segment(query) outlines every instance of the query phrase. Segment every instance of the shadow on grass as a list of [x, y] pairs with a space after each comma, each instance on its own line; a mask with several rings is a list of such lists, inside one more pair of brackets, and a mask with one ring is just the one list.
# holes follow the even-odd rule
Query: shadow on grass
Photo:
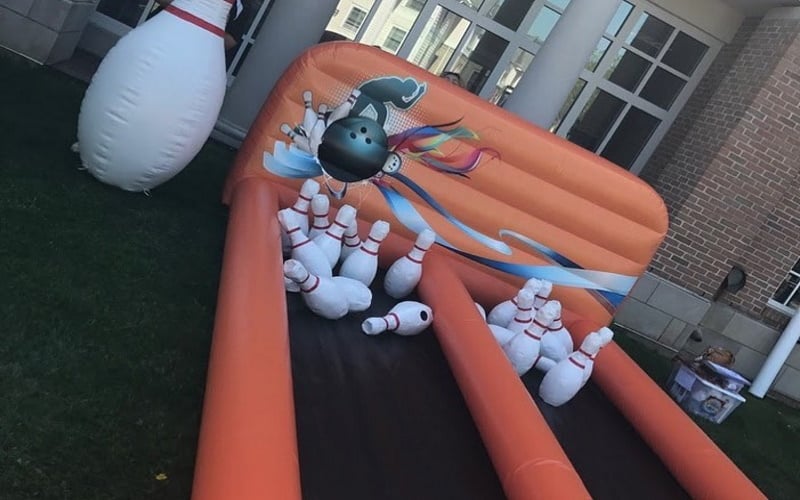
[[[747, 400], [739, 407], [721, 424], [715, 424], [705, 420], [693, 417], [695, 421], [712, 439], [770, 499], [800, 499], [800, 477], [796, 474], [800, 467], [800, 410], [794, 409], [772, 399], [758, 399], [745, 390], [741, 393]], [[671, 362], [651, 348], [645, 347], [635, 335], [615, 326], [615, 341], [664, 389], [671, 370]]]

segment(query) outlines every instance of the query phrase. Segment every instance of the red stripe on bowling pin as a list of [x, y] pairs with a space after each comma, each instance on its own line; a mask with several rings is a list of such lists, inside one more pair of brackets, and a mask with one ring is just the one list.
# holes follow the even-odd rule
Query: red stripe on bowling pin
[[[184, 10], [170, 4], [165, 6], [163, 10], [172, 14], [179, 18], [220, 37], [224, 37], [225, 33], [224, 29], [221, 28], [198, 17]], [[233, 0], [222, 0], [233, 5]]]

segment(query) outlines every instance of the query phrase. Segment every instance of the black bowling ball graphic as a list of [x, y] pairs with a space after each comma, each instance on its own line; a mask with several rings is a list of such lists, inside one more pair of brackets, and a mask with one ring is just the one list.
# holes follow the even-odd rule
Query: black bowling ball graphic
[[[374, 120], [362, 117], [346, 117], [331, 123], [324, 132], [317, 156], [326, 173], [337, 180], [344, 182], [356, 182], [371, 178], [381, 172], [385, 165], [392, 165], [400, 159], [388, 150], [387, 136], [381, 125]], [[386, 163], [390, 156], [394, 161]]]

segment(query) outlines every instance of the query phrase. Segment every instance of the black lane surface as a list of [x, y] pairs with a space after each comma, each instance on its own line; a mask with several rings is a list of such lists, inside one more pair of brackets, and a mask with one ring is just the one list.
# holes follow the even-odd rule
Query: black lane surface
[[[432, 330], [415, 337], [401, 337], [387, 332], [373, 337], [362, 334], [360, 324], [367, 316], [383, 316], [397, 301], [383, 294], [380, 275], [373, 285], [373, 306], [364, 313], [356, 313], [334, 322], [311, 314], [298, 294], [287, 294], [301, 479], [305, 500], [443, 499], [488, 500], [505, 498], [494, 469]], [[591, 380], [572, 401], [555, 409], [538, 398], [538, 386], [543, 375], [534, 369], [522, 379], [594, 499], [679, 499], [690, 498], [640, 436]]]
[[288, 294], [291, 354], [303, 498], [309, 500], [409, 499], [420, 500], [431, 499], [488, 500], [505, 498], [487, 453], [432, 330], [415, 337], [401, 337], [389, 332], [371, 337], [361, 333], [360, 324], [366, 317], [383, 315], [398, 302], [382, 293], [380, 275], [373, 285], [373, 305], [366, 313], [355, 313], [337, 321], [326, 320], [309, 312], [298, 294]]
[[544, 374], [534, 369], [523, 376], [523, 381], [562, 447], [594, 499], [625, 499], [670, 500], [689, 499], [689, 496], [626, 419], [591, 380], [572, 400], [558, 408], [551, 407], [538, 397], [538, 388]]

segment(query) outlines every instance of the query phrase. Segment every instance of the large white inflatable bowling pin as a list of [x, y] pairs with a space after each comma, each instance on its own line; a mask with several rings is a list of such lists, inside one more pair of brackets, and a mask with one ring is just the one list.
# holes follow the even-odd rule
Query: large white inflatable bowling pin
[[327, 230], [313, 239], [313, 240], [326, 256], [332, 269], [335, 266], [339, 259], [342, 247], [342, 236], [345, 230], [355, 218], [356, 213], [356, 209], [349, 205], [343, 205], [338, 211], [333, 222]]
[[376, 276], [378, 264], [378, 252], [380, 245], [389, 233], [390, 225], [388, 222], [380, 220], [373, 224], [368, 237], [361, 245], [358, 250], [352, 253], [345, 259], [340, 268], [339, 275], [360, 281], [369, 287]]
[[330, 227], [329, 212], [330, 201], [327, 195], [323, 194], [316, 194], [312, 197], [311, 204], [311, 211], [312, 221], [308, 233], [309, 238], [313, 240], [319, 235], [324, 234], [326, 230]]
[[[548, 301], [557, 312], [557, 316], [550, 326], [548, 336], [552, 339], [557, 339], [563, 344], [565, 353], [572, 352], [574, 348], [573, 341], [570, 333], [563, 325], [561, 318], [561, 313], [562, 307], [560, 302], [556, 300]], [[556, 361], [560, 361], [560, 359], [556, 359]]]
[[420, 281], [422, 274], [422, 263], [425, 255], [435, 241], [436, 235], [431, 229], [424, 229], [418, 236], [413, 246], [408, 254], [395, 261], [389, 268], [384, 279], [384, 288], [387, 294], [396, 299], [400, 299], [405, 297], [411, 293]]
[[[517, 308], [516, 297], [512, 297], [511, 299], [502, 302], [491, 309], [487, 317], [487, 321], [489, 324], [493, 324], [504, 327], [508, 325], [516, 314]], [[539, 289], [539, 280], [535, 278], [530, 278], [522, 288], [528, 288], [535, 292]]]
[[304, 301], [311, 311], [318, 315], [328, 319], [338, 319], [346, 315], [350, 309], [350, 305], [344, 293], [332, 279], [311, 274], [298, 260], [291, 259], [284, 262], [284, 276], [298, 284]]
[[278, 218], [281, 225], [288, 235], [291, 243], [291, 257], [304, 265], [311, 274], [324, 277], [332, 277], [332, 269], [329, 264], [328, 259], [319, 247], [304, 234], [294, 220], [290, 217], [291, 209], [283, 209], [278, 212]]
[[178, 173], [194, 158], [210, 135], [222, 106], [226, 88], [225, 52], [223, 37], [228, 14], [234, 0], [175, 0], [160, 13], [122, 37], [103, 59], [92, 79], [82, 102], [78, 122], [78, 147], [82, 163], [91, 174], [101, 181], [129, 191], [145, 191], [167, 181]]
[[[597, 332], [600, 337], [601, 343], [601, 349], [611, 342], [613, 338], [613, 332], [610, 328], [604, 327], [597, 331]], [[593, 369], [594, 361], [596, 357], [597, 353], [590, 356], [588, 361], [586, 363], [585, 368], [583, 374], [583, 378], [581, 386], [582, 387], [587, 383], [592, 373]]]
[[565, 359], [559, 362], [547, 372], [539, 387], [539, 395], [545, 402], [553, 406], [560, 406], [572, 399], [583, 386], [584, 371], [591, 356], [595, 356], [601, 347], [603, 340], [596, 331], [586, 336], [579, 349], [571, 354]]
[[522, 376], [534, 366], [540, 358], [541, 341], [546, 335], [550, 324], [554, 318], [554, 312], [552, 309], [542, 308], [537, 312], [535, 317], [528, 327], [521, 333], [518, 334], [506, 344], [502, 348], [518, 375]]
[[399, 335], [406, 336], [416, 335], [422, 332], [430, 325], [433, 320], [433, 314], [431, 308], [424, 304], [412, 301], [407, 301], [396, 304], [384, 317], [374, 317], [366, 319], [362, 324], [362, 331], [368, 335], [376, 335], [385, 331], [391, 331]]

